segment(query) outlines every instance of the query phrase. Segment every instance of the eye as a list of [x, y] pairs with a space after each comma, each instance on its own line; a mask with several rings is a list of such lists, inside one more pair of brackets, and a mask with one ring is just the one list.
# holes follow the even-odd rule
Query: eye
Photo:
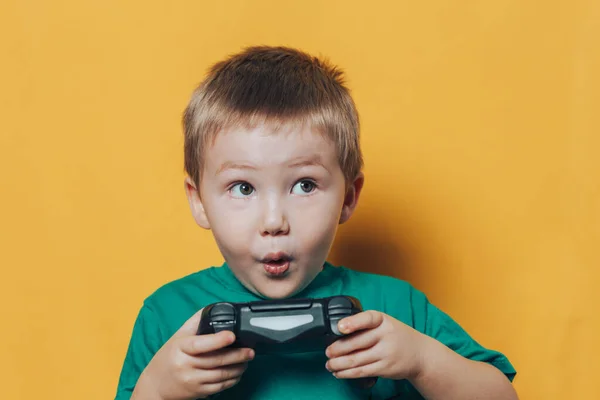
[[254, 192], [254, 190], [253, 186], [246, 182], [241, 182], [232, 186], [229, 190], [233, 197], [238, 197], [238, 198], [251, 196], [250, 195]]
[[311, 181], [313, 180], [304, 179], [295, 184], [293, 188], [292, 189], [292, 193], [295, 194], [302, 195], [309, 194], [315, 190], [316, 186], [315, 182]]

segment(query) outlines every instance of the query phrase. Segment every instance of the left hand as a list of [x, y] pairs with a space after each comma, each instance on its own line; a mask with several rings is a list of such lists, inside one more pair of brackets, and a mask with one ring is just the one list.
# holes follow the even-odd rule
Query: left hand
[[326, 349], [326, 354], [329, 359], [325, 367], [334, 374], [335, 378], [349, 378], [380, 377], [398, 380], [403, 379], [412, 379], [420, 373], [423, 363], [423, 353], [426, 341], [426, 336], [405, 324], [383, 313], [370, 310], [342, 319], [338, 324], [341, 333], [349, 335], [338, 340]]

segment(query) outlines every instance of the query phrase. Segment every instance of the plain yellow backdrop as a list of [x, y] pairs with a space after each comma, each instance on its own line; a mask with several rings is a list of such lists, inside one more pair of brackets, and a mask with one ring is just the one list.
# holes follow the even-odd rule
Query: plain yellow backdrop
[[483, 345], [504, 351], [519, 371], [515, 384], [522, 399], [599, 399], [600, 299], [600, 4], [596, 1], [368, 1], [143, 1], [7, 0], [0, 7], [0, 193], [0, 317], [1, 399], [112, 399], [135, 316], [144, 298], [166, 282], [222, 261], [210, 234], [194, 225], [184, 196], [180, 118], [190, 93], [212, 63], [250, 44], [291, 45], [330, 59], [345, 70], [362, 118], [366, 184], [357, 215], [341, 229], [331, 260], [353, 268], [389, 274], [409, 280], [458, 321]]

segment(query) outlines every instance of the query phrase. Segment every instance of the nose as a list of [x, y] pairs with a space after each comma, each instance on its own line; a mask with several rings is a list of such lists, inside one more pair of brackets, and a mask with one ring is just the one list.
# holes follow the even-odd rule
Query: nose
[[276, 236], [285, 235], [289, 233], [289, 223], [285, 213], [282, 202], [273, 196], [266, 201], [264, 206], [262, 220], [262, 224], [260, 228], [260, 232], [262, 236], [269, 236], [267, 235]]

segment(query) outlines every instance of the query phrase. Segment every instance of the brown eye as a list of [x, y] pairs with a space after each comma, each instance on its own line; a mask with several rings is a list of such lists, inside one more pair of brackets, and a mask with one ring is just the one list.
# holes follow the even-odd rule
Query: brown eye
[[231, 194], [235, 197], [245, 197], [250, 195], [254, 192], [254, 188], [250, 184], [246, 182], [242, 182], [235, 185], [230, 189]]
[[313, 182], [307, 181], [302, 181], [301, 183], [301, 187], [303, 191], [307, 192], [307, 193], [312, 191], [314, 189], [314, 185]]
[[314, 191], [316, 185], [313, 181], [309, 180], [302, 180], [296, 184], [292, 190], [293, 194], [308, 194]]
[[240, 192], [245, 195], [250, 195], [253, 191], [253, 187], [246, 183], [240, 185]]

